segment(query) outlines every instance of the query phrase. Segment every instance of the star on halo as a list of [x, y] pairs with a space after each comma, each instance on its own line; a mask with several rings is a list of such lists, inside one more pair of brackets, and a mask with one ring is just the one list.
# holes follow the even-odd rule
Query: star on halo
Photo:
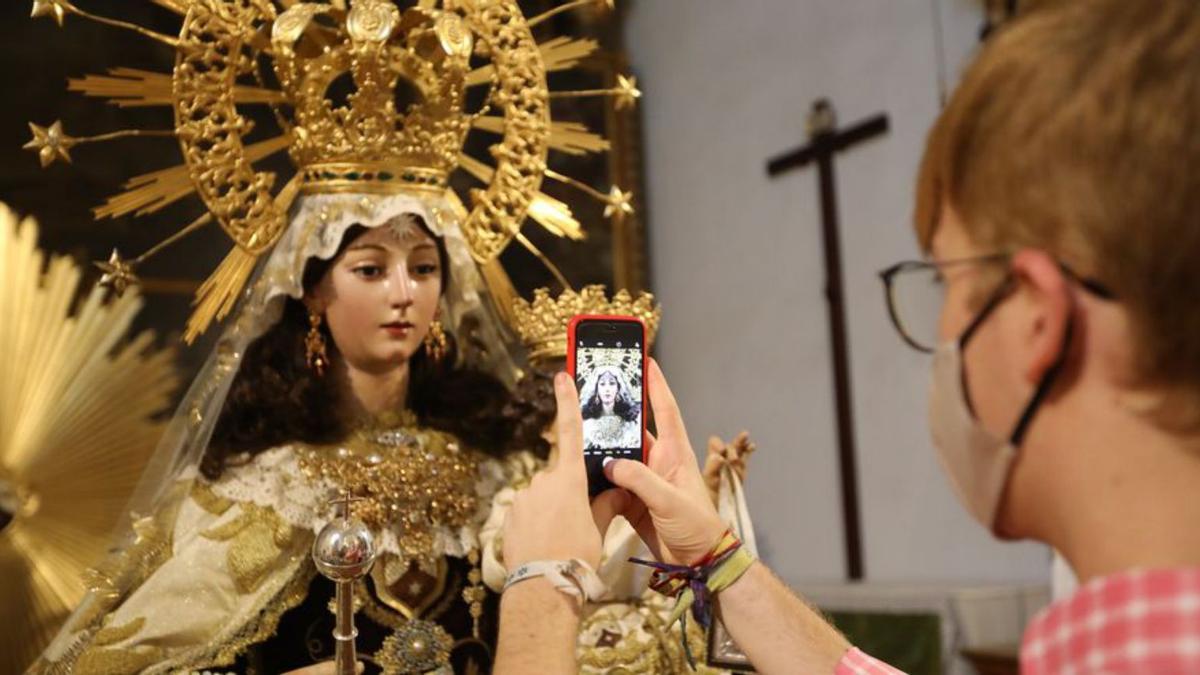
[[52, 16], [60, 28], [64, 23], [64, 18], [69, 6], [64, 0], [34, 0], [31, 14], [31, 18], [36, 18], [44, 16]]
[[122, 259], [117, 249], [114, 248], [107, 262], [96, 261], [94, 265], [104, 273], [99, 282], [101, 286], [109, 288], [120, 298], [129, 287], [141, 283], [133, 271], [134, 264]]
[[637, 81], [635, 76], [627, 76], [617, 74], [617, 86], [614, 88], [615, 106], [617, 110], [622, 110], [632, 105], [641, 97], [642, 93], [637, 87]]
[[626, 192], [614, 185], [610, 190], [606, 207], [603, 214], [606, 218], [615, 215], [622, 217], [626, 215], [631, 215], [635, 212], [632, 203], [632, 192]]
[[38, 152], [42, 168], [46, 168], [59, 159], [71, 164], [70, 148], [76, 143], [76, 139], [72, 138], [63, 131], [61, 121], [56, 120], [48, 127], [42, 127], [32, 123], [28, 125], [33, 135], [32, 140], [25, 144], [22, 148]]

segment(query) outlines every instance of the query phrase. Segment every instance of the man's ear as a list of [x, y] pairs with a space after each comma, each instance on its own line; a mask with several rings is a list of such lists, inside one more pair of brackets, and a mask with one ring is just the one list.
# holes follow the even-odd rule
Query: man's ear
[[1012, 271], [1016, 279], [1024, 311], [1029, 313], [1020, 338], [1029, 350], [1024, 375], [1028, 382], [1036, 385], [1061, 356], [1074, 304], [1071, 287], [1065, 272], [1054, 257], [1044, 251], [1036, 249], [1023, 249], [1012, 257]]

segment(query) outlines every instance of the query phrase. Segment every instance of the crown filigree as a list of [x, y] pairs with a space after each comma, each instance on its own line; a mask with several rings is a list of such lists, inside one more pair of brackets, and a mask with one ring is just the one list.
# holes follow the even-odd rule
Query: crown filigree
[[[73, 146], [125, 138], [170, 137], [180, 146], [185, 163], [136, 177], [94, 212], [98, 218], [151, 214], [193, 194], [204, 202], [209, 212], [139, 256], [106, 262], [119, 272], [104, 277], [117, 290], [136, 281], [136, 268], [151, 256], [209, 223], [218, 223], [235, 246], [200, 288], [185, 336], [189, 342], [230, 311], [260, 257], [274, 245], [287, 227], [290, 205], [303, 192], [389, 192], [412, 189], [435, 192], [463, 214], [462, 232], [477, 263], [490, 263], [515, 239], [542, 258], [520, 230], [528, 217], [557, 236], [581, 239], [584, 232], [568, 206], [540, 191], [544, 177], [563, 183], [606, 205], [605, 216], [618, 220], [631, 211], [629, 194], [615, 186], [607, 192], [548, 168], [550, 153], [578, 154], [607, 151], [609, 142], [580, 124], [553, 120], [553, 101], [604, 95], [623, 108], [641, 96], [633, 79], [619, 76], [610, 88], [551, 92], [546, 74], [571, 69], [599, 48], [594, 40], [556, 37], [537, 43], [532, 29], [551, 16], [587, 5], [611, 9], [613, 0], [569, 0], [534, 17], [525, 17], [517, 0], [420, 0], [401, 10], [397, 0], [298, 2], [294, 0], [152, 0], [181, 18], [177, 36], [83, 10], [68, 0], [34, 0], [32, 16], [52, 18], [61, 26], [68, 15], [131, 31], [172, 48], [177, 54], [174, 70], [165, 73], [121, 68], [71, 81], [68, 88], [127, 107], [169, 106], [174, 110], [174, 129], [126, 129], [88, 137], [70, 136], [59, 122], [31, 128], [33, 139], [24, 147], [37, 153], [43, 166], [69, 160]], [[267, 106], [279, 132], [252, 143], [245, 139], [256, 127], [246, 107]], [[287, 180], [254, 166], [287, 149], [297, 173]], [[491, 138], [484, 160], [467, 154], [463, 143], [472, 131]], [[481, 109], [468, 113], [464, 102], [473, 87], [488, 87]], [[455, 170], [484, 185], [461, 191], [448, 185]], [[412, 90], [416, 102], [397, 109], [397, 89]], [[332, 100], [344, 82], [351, 91], [344, 103]], [[278, 88], [264, 74], [273, 71]]]
[[636, 317], [646, 324], [648, 346], [653, 343], [658, 329], [662, 311], [651, 293], [641, 292], [635, 297], [626, 290], [620, 290], [610, 300], [603, 285], [590, 285], [577, 292], [570, 288], [554, 299], [546, 287], [535, 290], [532, 302], [518, 298], [513, 305], [515, 328], [528, 351], [531, 361], [542, 362], [566, 357], [567, 351], [567, 325], [576, 315], [593, 314]]
[[[288, 152], [303, 174], [303, 192], [394, 191], [400, 186], [442, 190], [456, 166], [471, 121], [464, 111], [465, 80], [474, 44], [473, 34], [458, 13], [413, 7], [402, 13], [392, 2], [359, 0], [347, 14], [327, 5], [305, 3], [292, 6], [275, 20], [272, 30], [274, 69], [286, 97], [295, 102], [295, 124]], [[351, 79], [354, 90], [347, 98], [348, 106], [335, 106], [326, 95], [338, 77]], [[397, 85], [411, 87], [419, 98], [405, 110], [396, 110]], [[335, 29], [311, 30], [318, 17], [328, 17], [337, 31], [330, 40], [327, 34]]]

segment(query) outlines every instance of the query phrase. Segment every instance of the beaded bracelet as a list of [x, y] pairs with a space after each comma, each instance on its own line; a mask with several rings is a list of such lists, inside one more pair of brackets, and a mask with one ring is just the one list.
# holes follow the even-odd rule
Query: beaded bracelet
[[633, 563], [654, 568], [650, 588], [668, 597], [676, 598], [676, 603], [668, 618], [667, 626], [679, 619], [681, 623], [683, 647], [690, 666], [694, 669], [695, 665], [687, 643], [686, 630], [686, 615], [689, 608], [694, 619], [702, 628], [707, 629], [710, 623], [710, 604], [712, 596], [735, 583], [755, 561], [755, 557], [743, 547], [741, 541], [728, 529], [710, 552], [692, 566], [676, 565], [633, 558], [628, 559]]

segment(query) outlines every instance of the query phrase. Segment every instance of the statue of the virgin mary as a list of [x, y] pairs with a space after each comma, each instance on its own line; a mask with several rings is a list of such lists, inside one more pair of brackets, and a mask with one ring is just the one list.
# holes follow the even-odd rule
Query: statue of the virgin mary
[[[503, 565], [496, 537], [510, 496], [541, 466], [549, 451], [544, 429], [554, 415], [520, 368], [527, 362], [503, 319], [514, 297], [496, 257], [528, 217], [564, 235], [579, 232], [566, 206], [538, 192], [549, 149], [577, 149], [596, 137], [551, 126], [546, 71], [572, 66], [591, 47], [566, 40], [537, 44], [515, 0], [421, 2], [403, 12], [389, 0], [275, 5], [267, 0], [163, 0], [183, 18], [178, 38], [132, 27], [179, 50], [169, 92], [190, 181], [210, 212], [190, 228], [217, 222], [236, 245], [199, 292], [188, 339], [229, 316], [210, 356], [181, 403], [131, 502], [129, 520], [106, 563], [92, 573], [88, 595], [31, 671], [53, 673], [158, 673], [214, 669], [281, 674], [334, 656], [332, 586], [317, 575], [309, 554], [314, 536], [333, 517], [332, 501], [346, 492], [354, 493], [353, 514], [375, 532], [381, 557], [355, 590], [359, 654], [370, 672], [486, 672], [490, 667]], [[638, 542], [631, 531], [611, 534], [603, 574], [614, 600], [640, 598], [645, 576], [624, 563]], [[109, 202], [107, 216], [156, 209], [179, 197], [176, 186], [150, 181]], [[271, 105], [284, 130], [280, 138], [242, 145], [252, 126], [237, 110], [245, 104]], [[161, 98], [161, 82], [134, 76], [119, 84], [97, 77], [78, 85], [85, 92]], [[297, 175], [276, 191], [273, 177], [254, 170], [252, 163], [286, 147]], [[501, 136], [490, 148], [495, 168], [462, 154], [465, 138], [472, 128]], [[113, 254], [104, 277], [116, 287], [135, 282], [135, 264]], [[487, 185], [464, 200], [450, 187], [449, 175], [460, 168]], [[468, 86], [491, 85], [483, 109], [468, 114], [464, 103]], [[84, 141], [58, 130], [36, 149], [56, 151]], [[330, 84], [348, 77], [355, 87], [343, 106], [329, 100]], [[635, 608], [613, 620], [645, 633], [649, 614]], [[399, 110], [395, 101], [398, 82], [418, 91], [414, 102]], [[269, 89], [261, 77], [261, 62], [270, 61], [280, 90]], [[619, 309], [601, 295], [587, 309], [610, 314]], [[668, 671], [682, 662], [668, 653], [651, 668]], [[641, 298], [636, 309], [657, 320], [651, 301]], [[75, 7], [50, 1], [60, 17]], [[624, 85], [612, 95], [636, 95]]]

